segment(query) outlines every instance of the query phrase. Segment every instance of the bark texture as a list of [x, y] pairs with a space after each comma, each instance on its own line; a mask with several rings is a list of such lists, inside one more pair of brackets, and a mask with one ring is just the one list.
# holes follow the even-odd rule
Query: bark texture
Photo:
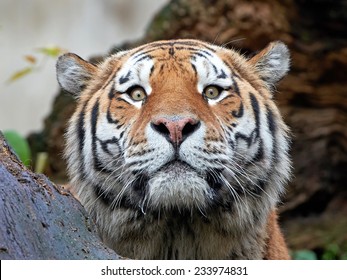
[[46, 176], [34, 173], [27, 169], [19, 160], [8, 145], [0, 132], [0, 259], [118, 259], [117, 255], [111, 250], [105, 247], [98, 236], [95, 226], [77, 200], [62, 188], [49, 181]]

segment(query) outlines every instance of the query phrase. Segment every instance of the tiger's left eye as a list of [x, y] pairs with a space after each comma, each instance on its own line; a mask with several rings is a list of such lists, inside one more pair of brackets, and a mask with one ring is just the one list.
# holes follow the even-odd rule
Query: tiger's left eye
[[147, 96], [147, 95], [145, 91], [142, 87], [136, 87], [132, 89], [131, 89], [129, 93], [128, 93], [131, 98], [135, 101], [140, 101], [144, 100]]
[[208, 86], [204, 89], [203, 94], [206, 98], [210, 99], [214, 99], [218, 98], [221, 93], [223, 89], [219, 87], [211, 85], [212, 86]]

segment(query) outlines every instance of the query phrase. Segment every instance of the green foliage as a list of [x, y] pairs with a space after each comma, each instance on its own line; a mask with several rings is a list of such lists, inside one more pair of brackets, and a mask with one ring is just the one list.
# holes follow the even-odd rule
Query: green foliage
[[47, 56], [49, 56], [53, 58], [55, 58], [60, 55], [63, 51], [63, 49], [60, 49], [62, 48], [55, 46], [51, 46], [53, 47], [45, 47], [37, 49], [37, 51]]
[[40, 59], [39, 59], [33, 55], [28, 55], [24, 56], [24, 59], [29, 65], [13, 73], [8, 80], [8, 82], [13, 82], [28, 75], [29, 74], [40, 69], [48, 57], [49, 58], [55, 58], [64, 52], [65, 52], [65, 50], [59, 47], [55, 46], [50, 46], [52, 47], [46, 47], [38, 48], [36, 52], [41, 54], [44, 56]]
[[34, 168], [35, 173], [44, 173], [45, 170], [48, 164], [48, 158], [49, 156], [47, 152], [39, 152], [37, 155], [36, 159], [35, 170]]
[[331, 243], [333, 244], [330, 244], [326, 247], [322, 256], [322, 259], [325, 260], [330, 260], [343, 259], [347, 259], [347, 252], [344, 252], [337, 244]]
[[338, 245], [334, 244], [330, 244], [326, 249], [323, 254], [322, 257], [322, 259], [327, 260], [333, 260], [337, 258], [339, 252], [339, 248]]
[[292, 258], [295, 260], [317, 260], [317, 256], [316, 253], [310, 250], [297, 250], [299, 251], [294, 251], [292, 254]]
[[315, 260], [319, 259], [326, 260], [347, 260], [347, 250], [343, 248], [337, 244], [333, 243], [326, 245], [326, 247], [320, 249], [316, 249], [321, 253], [316, 254], [314, 251], [305, 249], [299, 250], [292, 252], [292, 259], [297, 260]]
[[26, 139], [24, 138], [18, 133], [15, 131], [9, 130], [3, 132], [5, 138], [9, 144], [13, 149], [17, 155], [24, 164], [29, 167], [31, 162], [31, 151], [28, 143]]
[[11, 82], [15, 81], [21, 78], [34, 71], [34, 67], [30, 66], [29, 66], [27, 67], [26, 67], [13, 73], [9, 79], [8, 81]]

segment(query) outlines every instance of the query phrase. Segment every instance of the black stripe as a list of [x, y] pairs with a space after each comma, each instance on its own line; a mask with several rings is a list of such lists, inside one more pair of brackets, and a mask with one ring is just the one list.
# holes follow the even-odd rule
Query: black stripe
[[213, 55], [209, 53], [209, 52], [198, 47], [194, 48], [190, 47], [180, 48], [181, 47], [176, 47], [176, 49], [181, 50], [185, 50], [190, 51], [195, 53], [192, 54], [204, 57], [207, 59], [206, 55], [210, 57], [213, 57]]
[[93, 187], [94, 192], [97, 198], [101, 200], [106, 206], [113, 206], [109, 209], [113, 211], [116, 207], [119, 208], [131, 209], [138, 210], [138, 208], [136, 204], [132, 203], [130, 199], [127, 197], [123, 195], [119, 200], [116, 206], [115, 204], [117, 197], [117, 195], [109, 190], [105, 191], [100, 185], [96, 184]]
[[112, 193], [110, 191], [108, 192], [104, 191], [100, 186], [96, 184], [93, 187], [94, 192], [98, 199], [102, 199], [100, 200], [106, 205], [110, 205], [112, 203], [116, 196]]
[[227, 77], [226, 73], [222, 70], [221, 69], [221, 73], [216, 77], [219, 79], [226, 79]]
[[160, 42], [154, 42], [147, 45], [143, 46], [144, 47], [137, 50], [138, 51], [139, 51], [148, 47], [156, 48], [165, 47], [169, 47], [176, 46], [174, 47], [187, 46], [191, 46], [199, 48], [205, 48], [211, 51], [212, 52], [217, 52], [207, 44], [203, 43], [205, 42], [195, 41], [191, 41], [187, 40], [189, 41], [178, 41]]
[[223, 60], [223, 61], [228, 67], [231, 71], [233, 77], [235, 77], [241, 80], [243, 80], [235, 71], [235, 69], [229, 61]]
[[236, 141], [240, 139], [244, 140], [247, 144], [248, 148], [249, 147], [251, 146], [253, 142], [255, 137], [254, 137], [256, 132], [254, 129], [251, 134], [248, 136], [242, 133], [238, 132], [235, 135], [235, 137]]
[[127, 167], [130, 167], [136, 165], [142, 165], [147, 163], [152, 160], [153, 160], [152, 158], [150, 159], [144, 160], [140, 160], [134, 161], [130, 163], [127, 164]]
[[112, 118], [110, 111], [111, 101], [110, 103], [107, 110], [107, 115], [106, 113], [107, 120], [109, 123], [118, 124], [119, 121], [115, 119]]
[[215, 50], [209, 46], [209, 45], [199, 41], [200, 42], [190, 41], [186, 41], [184, 42], [176, 42], [177, 45], [190, 46], [196, 47], [200, 49], [202, 47], [209, 50], [210, 51], [214, 53], [217, 51]]
[[124, 130], [120, 133], [119, 140], [121, 140], [123, 138], [124, 134]]
[[154, 50], [152, 49], [148, 50], [138, 53], [136, 51], [132, 56], [133, 59], [135, 59], [143, 55], [147, 55]]
[[266, 107], [267, 111], [266, 112], [267, 119], [267, 122], [273, 141], [272, 158], [274, 162], [274, 164], [277, 160], [277, 148], [278, 150], [276, 135], [277, 127], [272, 110], [270, 109], [268, 105]]
[[240, 91], [238, 85], [233, 76], [231, 76], [231, 77], [233, 84], [233, 88], [235, 92], [238, 96], [241, 96]]
[[108, 97], [110, 100], [114, 98], [115, 96], [115, 91], [114, 82], [108, 94]]
[[136, 178], [131, 185], [131, 186], [134, 190], [139, 196], [140, 198], [144, 198], [146, 194], [148, 182], [149, 181], [149, 177], [143, 174], [138, 175]]
[[125, 83], [129, 81], [129, 78], [131, 74], [131, 70], [129, 70], [129, 71], [124, 77], [124, 75], [119, 78], [119, 83], [120, 85]]
[[85, 133], [84, 122], [85, 114], [86, 104], [85, 104], [82, 109], [79, 115], [79, 117], [77, 127], [78, 136], [79, 144], [79, 152], [81, 157], [83, 158], [83, 150], [85, 139]]
[[160, 74], [162, 74], [164, 70], [164, 64], [161, 64], [159, 71]]
[[264, 157], [264, 146], [262, 138], [260, 136], [260, 111], [259, 102], [255, 95], [252, 93], [248, 93], [250, 94], [251, 104], [254, 112], [255, 124], [256, 128], [255, 129], [256, 133], [254, 136], [253, 143], [257, 140], [255, 139], [259, 139], [259, 146], [257, 152], [253, 158], [252, 161], [253, 162], [261, 161]]
[[231, 112], [232, 116], [237, 117], [235, 118], [239, 118], [243, 116], [244, 112], [244, 107], [242, 102], [241, 101], [240, 106], [238, 111], [233, 111]]
[[208, 45], [201, 42], [187, 41], [183, 42], [179, 42], [175, 41], [176, 42], [164, 42], [158, 43], [154, 42], [134, 50], [134, 54], [132, 54], [134, 59], [142, 55], [146, 55], [150, 53], [159, 49], [165, 50], [169, 47], [169, 52], [171, 56], [174, 52], [174, 51], [173, 47], [177, 49], [178, 50], [185, 50], [199, 52], [211, 57], [213, 55], [207, 51], [205, 50], [208, 50], [213, 53], [217, 52], [216, 51]]
[[232, 149], [233, 151], [235, 148], [235, 142], [234, 141], [230, 139], [229, 141], [228, 139], [228, 143]]
[[117, 198], [117, 194], [109, 190], [104, 190], [101, 186], [97, 184], [93, 185], [93, 189], [95, 194], [105, 205], [110, 206], [112, 205], [111, 210], [114, 210], [116, 207], [119, 208], [133, 209], [138, 210], [138, 206], [143, 198], [146, 196], [147, 186], [149, 178], [145, 175], [141, 174], [135, 178], [130, 187], [132, 189], [135, 191], [134, 196], [130, 197], [124, 195], [118, 200], [117, 206], [115, 203]]
[[260, 195], [260, 196], [266, 192], [265, 188], [266, 186], [266, 181], [264, 180], [258, 180], [257, 184], [251, 185], [252, 189], [251, 188], [252, 193], [254, 193], [256, 195]]
[[[226, 100], [227, 99], [234, 97], [235, 96], [231, 94], [224, 97], [224, 98], [219, 101], [220, 104], [221, 102]], [[228, 102], [230, 103], [226, 103], [229, 104], [234, 102]], [[227, 90], [229, 89], [225, 89], [223, 90]]]
[[193, 55], [205, 58], [207, 60], [209, 60], [209, 58], [205, 55], [201, 53], [197, 52], [193, 54]]
[[91, 126], [92, 144], [92, 151], [94, 163], [94, 166], [97, 170], [100, 164], [97, 157], [97, 138], [96, 134], [98, 117], [99, 109], [99, 98], [95, 103], [92, 109], [91, 118]]
[[202, 49], [196, 46], [197, 47], [183, 47], [175, 46], [175, 49], [180, 50], [184, 50], [196, 52], [198, 51], [202, 51]]
[[120, 129], [125, 123], [121, 124], [120, 124], [116, 126], [116, 129]]
[[271, 109], [270, 110], [269, 106], [266, 106], [267, 112], [267, 120], [269, 129], [273, 137], [274, 138], [275, 138], [276, 130], [277, 130], [276, 123], [274, 119], [273, 113]]
[[254, 113], [256, 128], [256, 130], [259, 137], [260, 121], [260, 112], [259, 103], [257, 99], [254, 94], [250, 93], [249, 93], [250, 95], [251, 103]]
[[264, 147], [262, 138], [259, 138], [259, 146], [257, 152], [252, 159], [251, 162], [256, 162], [260, 161], [264, 159]]
[[198, 75], [196, 67], [194, 64], [191, 64], [193, 70], [195, 74], [196, 77]]
[[80, 113], [79, 114], [77, 125], [78, 142], [79, 146], [79, 158], [80, 156], [79, 165], [79, 175], [80, 173], [82, 178], [86, 177], [86, 175], [84, 169], [84, 156], [83, 151], [85, 139], [85, 129], [84, 127], [85, 111], [87, 103], [85, 103]]
[[[124, 99], [120, 97], [119, 97], [115, 100], [119, 101], [124, 102], [130, 105], [133, 105], [130, 103]], [[124, 94], [124, 93], [123, 92], [123, 94]]]
[[211, 63], [214, 71], [217, 76], [218, 72], [217, 67], [213, 64]]
[[148, 60], [152, 59], [152, 56], [150, 55], [144, 55], [144, 56], [135, 61], [134, 65], [138, 63], [143, 60]]
[[112, 138], [107, 140], [102, 140], [98, 138], [97, 139], [99, 142], [101, 146], [101, 147], [104, 151], [106, 153], [112, 156], [114, 156], [109, 150], [109, 145], [116, 144], [119, 150], [120, 150], [119, 140], [115, 137]]
[[149, 76], [151, 77], [153, 73], [155, 68], [154, 65], [153, 65], [150, 70], [150, 75]]

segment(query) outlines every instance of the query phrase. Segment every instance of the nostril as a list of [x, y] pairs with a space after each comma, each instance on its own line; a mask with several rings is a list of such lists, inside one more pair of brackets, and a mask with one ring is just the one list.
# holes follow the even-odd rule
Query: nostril
[[190, 135], [198, 129], [200, 125], [200, 122], [192, 118], [183, 118], [185, 117], [179, 118], [175, 117], [169, 118], [162, 117], [155, 120], [151, 124], [152, 129], [164, 136], [167, 140], [173, 144], [173, 145], [178, 146]]
[[169, 130], [164, 123], [161, 123], [157, 124], [151, 123], [151, 125], [153, 129], [166, 137], [169, 137], [170, 136], [170, 132]]
[[186, 123], [182, 130], [182, 136], [183, 140], [189, 136], [197, 130], [200, 126], [200, 121], [190, 121]]

